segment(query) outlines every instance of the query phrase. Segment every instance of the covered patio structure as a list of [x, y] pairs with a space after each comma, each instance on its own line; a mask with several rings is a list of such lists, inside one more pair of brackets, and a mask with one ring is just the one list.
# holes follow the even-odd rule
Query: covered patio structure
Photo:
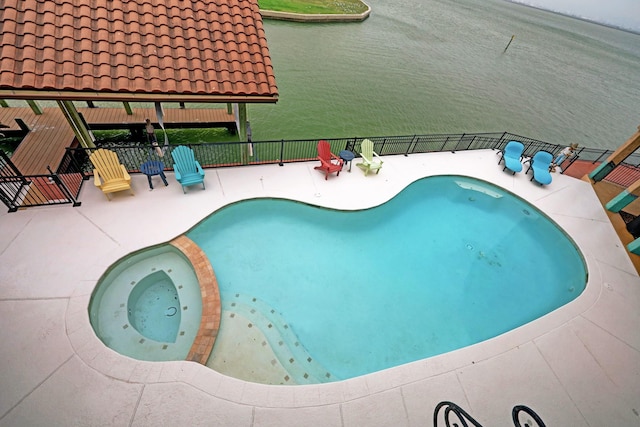
[[[0, 99], [27, 100], [33, 112], [25, 124], [30, 130], [11, 160], [22, 174], [42, 174], [49, 164], [55, 168], [70, 143], [75, 140], [83, 147], [93, 147], [94, 139], [74, 102], [81, 101], [91, 104], [101, 101], [121, 102], [127, 115], [134, 116], [133, 103], [154, 103], [156, 113], [156, 123], [164, 125], [163, 103], [201, 103], [226, 104], [227, 112], [235, 121], [241, 140], [246, 139], [247, 103], [277, 103], [278, 92], [261, 17], [257, 2], [232, 0], [228, 2], [171, 0], [162, 2], [146, 0], [78, 3], [70, 0], [50, 2], [7, 0], [0, 11]], [[45, 114], [62, 114], [68, 124], [63, 132], [48, 125], [38, 128], [38, 120]], [[39, 149], [47, 152], [47, 163], [30, 161]], [[43, 100], [56, 101], [58, 108], [42, 108], [36, 103]]]

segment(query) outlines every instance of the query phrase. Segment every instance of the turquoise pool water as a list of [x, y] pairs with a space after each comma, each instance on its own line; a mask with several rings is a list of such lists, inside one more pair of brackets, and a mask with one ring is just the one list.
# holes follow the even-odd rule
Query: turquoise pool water
[[161, 270], [146, 276], [134, 286], [128, 297], [127, 310], [129, 323], [141, 334], [150, 339], [161, 342], [168, 342], [175, 343], [181, 321], [181, 310], [177, 289], [170, 277], [165, 271]]
[[491, 184], [461, 176], [439, 176], [422, 179], [412, 184], [387, 203], [371, 209], [356, 211], [336, 211], [278, 199], [259, 199], [240, 202], [217, 211], [186, 234], [207, 253], [216, 274], [223, 302], [238, 294], [249, 295], [276, 311], [311, 357], [331, 373], [333, 379], [346, 379], [450, 351], [489, 339], [536, 319], [574, 300], [585, 289], [587, 273], [583, 258], [571, 240], [550, 220], [530, 204]]

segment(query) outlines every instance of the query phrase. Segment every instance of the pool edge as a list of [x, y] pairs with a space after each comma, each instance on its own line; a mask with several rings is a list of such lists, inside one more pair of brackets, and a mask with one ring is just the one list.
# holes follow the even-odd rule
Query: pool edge
[[221, 303], [219, 289], [216, 277], [212, 267], [208, 259], [199, 246], [185, 235], [181, 235], [171, 241], [170, 245], [176, 248], [186, 257], [193, 267], [200, 287], [202, 299], [202, 312], [200, 325], [197, 334], [185, 360], [192, 361], [205, 365], [212, 351], [219, 330], [221, 318]]

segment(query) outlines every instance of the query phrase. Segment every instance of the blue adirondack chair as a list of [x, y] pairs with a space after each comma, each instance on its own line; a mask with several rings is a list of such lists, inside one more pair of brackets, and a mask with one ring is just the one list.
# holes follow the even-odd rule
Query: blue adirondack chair
[[183, 191], [186, 195], [186, 187], [198, 184], [202, 184], [203, 189], [205, 188], [204, 179], [204, 172], [200, 164], [195, 158], [193, 150], [191, 148], [184, 146], [177, 146], [171, 153], [174, 163], [173, 167], [174, 169], [176, 180], [182, 185]]

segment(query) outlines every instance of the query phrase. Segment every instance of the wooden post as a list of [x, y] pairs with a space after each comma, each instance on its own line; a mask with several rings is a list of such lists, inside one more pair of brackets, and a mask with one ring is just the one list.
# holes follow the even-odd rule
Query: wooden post
[[65, 101], [57, 100], [58, 105], [74, 132], [81, 145], [85, 148], [95, 148], [95, 145], [90, 134], [72, 101]]
[[133, 115], [133, 112], [131, 107], [129, 103], [130, 102], [123, 102], [124, 107], [127, 114], [128, 115]]
[[626, 189], [624, 190], [606, 204], [606, 209], [612, 212], [617, 213], [640, 196], [640, 180], [637, 180]]
[[16, 118], [14, 119], [18, 125], [25, 134], [29, 132], [30, 130], [30, 129], [26, 123], [20, 118]]
[[513, 40], [515, 38], [515, 34], [514, 36], [513, 34], [510, 40], [504, 50], [503, 53], [505, 53]]
[[34, 113], [34, 114], [39, 115], [40, 115], [43, 113], [41, 108], [37, 103], [35, 100], [27, 100], [28, 105], [29, 105]]
[[238, 103], [238, 115], [237, 119], [238, 131], [239, 141], [246, 141], [246, 135], [247, 137], [246, 130], [247, 118], [246, 103]]
[[[238, 103], [238, 116], [237, 120], [238, 132], [238, 136], [240, 141], [247, 141], [247, 116], [246, 103]], [[249, 144], [245, 144], [242, 152], [243, 164], [247, 164], [250, 153]]]

